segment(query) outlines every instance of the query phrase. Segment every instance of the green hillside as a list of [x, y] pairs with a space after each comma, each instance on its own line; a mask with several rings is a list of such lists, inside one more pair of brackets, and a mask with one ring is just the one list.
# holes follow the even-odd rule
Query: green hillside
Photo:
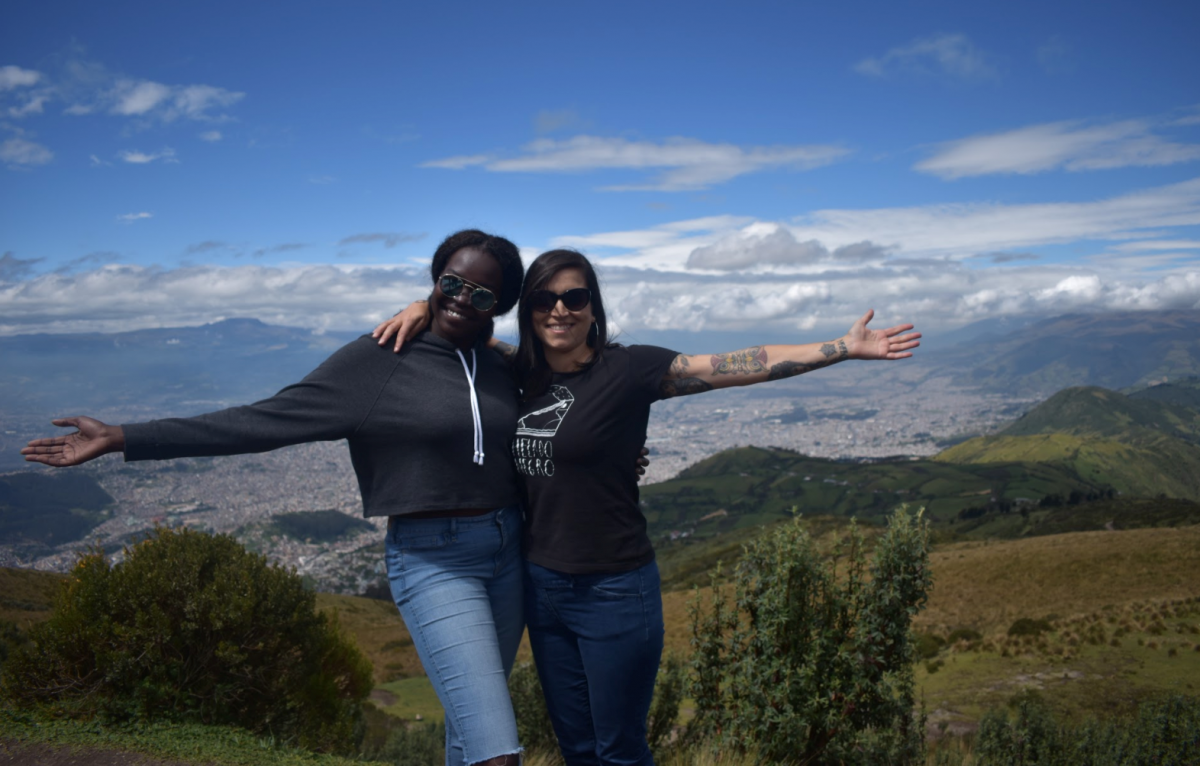
[[1142, 396], [1137, 398], [1099, 387], [1075, 387], [1061, 390], [1001, 431], [1000, 435], [1017, 436], [1052, 433], [1107, 437], [1128, 444], [1153, 443], [1165, 436], [1190, 441], [1200, 441], [1200, 410]]
[[1139, 388], [1125, 392], [1133, 399], [1151, 400], [1188, 408], [1195, 410], [1200, 410], [1200, 377], [1184, 377], [1166, 382]]
[[642, 504], [653, 539], [687, 534], [704, 537], [768, 523], [787, 517], [794, 506], [806, 514], [820, 514], [867, 519], [880, 518], [902, 502], [925, 507], [927, 515], [935, 521], [950, 521], [962, 510], [990, 500], [1037, 500], [1048, 494], [1094, 493], [1104, 489], [1105, 483], [1084, 479], [1067, 466], [1026, 463], [990, 463], [971, 465], [903, 458], [855, 463], [808, 457], [788, 450], [747, 447], [728, 450], [690, 467], [675, 479], [641, 489]]
[[1165, 496], [1200, 500], [1200, 411], [1152, 399], [1138, 398], [1090, 386], [1062, 390], [994, 436], [979, 437], [947, 449], [935, 457], [934, 461], [959, 465], [1002, 464], [1025, 462], [1060, 466], [1093, 483], [1111, 486], [1124, 495], [1143, 497]]

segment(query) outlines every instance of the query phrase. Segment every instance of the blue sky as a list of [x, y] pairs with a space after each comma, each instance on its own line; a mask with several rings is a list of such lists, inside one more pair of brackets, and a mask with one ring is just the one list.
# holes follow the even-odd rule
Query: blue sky
[[908, 320], [934, 332], [993, 317], [1091, 310], [1197, 308], [1200, 292], [1200, 5], [1194, 2], [808, 3], [445, 3], [423, 8], [401, 3], [62, 3], [6, 2], [0, 36], [0, 334], [172, 326], [242, 316], [317, 329], [363, 329], [428, 289], [427, 259], [443, 235], [470, 225], [506, 235], [529, 255], [567, 244], [592, 255], [602, 270], [611, 316], [637, 341], [666, 332], [761, 333], [770, 340], [834, 330], [873, 306], [883, 322]]

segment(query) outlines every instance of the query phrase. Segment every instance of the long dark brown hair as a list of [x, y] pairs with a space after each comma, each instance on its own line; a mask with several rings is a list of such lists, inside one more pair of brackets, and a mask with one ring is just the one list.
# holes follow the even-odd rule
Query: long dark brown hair
[[591, 306], [595, 324], [589, 331], [587, 342], [593, 353], [592, 357], [581, 369], [587, 369], [598, 362], [609, 343], [606, 314], [596, 273], [588, 259], [578, 251], [567, 249], [557, 249], [543, 253], [528, 267], [521, 293], [518, 313], [519, 343], [516, 360], [524, 396], [527, 401], [540, 395], [547, 390], [552, 373], [545, 359], [542, 343], [533, 330], [532, 313], [528, 298], [533, 291], [543, 289], [562, 270], [574, 268], [581, 271], [591, 292]]

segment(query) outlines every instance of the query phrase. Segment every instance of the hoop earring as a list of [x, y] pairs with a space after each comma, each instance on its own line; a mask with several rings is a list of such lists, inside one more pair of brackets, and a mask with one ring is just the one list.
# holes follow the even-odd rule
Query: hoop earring
[[590, 348], [594, 348], [599, 336], [598, 323], [594, 320], [589, 330], [586, 340], [586, 345]]

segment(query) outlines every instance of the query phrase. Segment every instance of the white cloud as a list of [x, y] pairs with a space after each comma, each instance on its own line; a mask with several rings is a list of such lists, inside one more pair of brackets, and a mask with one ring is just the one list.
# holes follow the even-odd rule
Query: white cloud
[[703, 269], [724, 271], [748, 269], [766, 266], [805, 266], [824, 262], [832, 264], [861, 263], [869, 261], [883, 261], [887, 254], [886, 250], [867, 241], [842, 246], [831, 250], [816, 240], [798, 241], [788, 229], [778, 225], [757, 224], [718, 240], [712, 245], [697, 248], [689, 255], [686, 265], [689, 269]]
[[153, 214], [148, 212], [139, 212], [137, 213], [132, 213], [120, 215], [117, 216], [117, 220], [124, 223], [131, 223], [140, 220], [153, 218]]
[[730, 144], [712, 144], [693, 139], [673, 138], [660, 143], [582, 135], [563, 140], [544, 138], [528, 143], [520, 156], [508, 158], [493, 155], [464, 155], [426, 162], [421, 166], [459, 170], [479, 165], [492, 172], [558, 173], [604, 170], [663, 170], [662, 174], [648, 183], [603, 187], [611, 191], [684, 191], [704, 189], [746, 174], [776, 169], [807, 170], [833, 163], [850, 153], [846, 148], [834, 145], [803, 145], [760, 147], [741, 147]]
[[148, 81], [119, 80], [116, 85], [111, 95], [113, 103], [110, 109], [112, 113], [125, 116], [142, 115], [156, 108], [171, 96], [171, 87], [162, 84]]
[[135, 266], [111, 265], [75, 274], [48, 274], [0, 287], [0, 334], [35, 332], [117, 331], [142, 327], [196, 325], [227, 317], [254, 317], [270, 323], [324, 330], [329, 329], [368, 329], [409, 301], [429, 296], [430, 284], [427, 270], [365, 268], [341, 269], [323, 265], [286, 268], [201, 266], [166, 270]]
[[1031, 174], [1061, 168], [1071, 171], [1107, 169], [1129, 166], [1159, 166], [1200, 159], [1200, 145], [1174, 143], [1153, 134], [1149, 123], [1137, 119], [1087, 127], [1077, 122], [1063, 122], [1037, 125], [1001, 133], [971, 137], [943, 144], [935, 155], [916, 164], [915, 169], [951, 180], [966, 177], [993, 174]]
[[211, 130], [199, 134], [200, 139], [207, 142], [218, 142], [222, 140], [223, 136], [220, 130]]
[[867, 76], [882, 77], [898, 74], [920, 74], [939, 73], [963, 80], [995, 79], [999, 75], [986, 54], [977, 48], [964, 34], [951, 34], [942, 36], [918, 39], [905, 46], [896, 47], [881, 56], [863, 59], [854, 66], [854, 70]]
[[[620, 250], [618, 254], [603, 253], [610, 263], [633, 268], [685, 272], [695, 250], [717, 246], [729, 263], [754, 264], [746, 268], [819, 272], [841, 266], [832, 260], [804, 261], [795, 250], [790, 258], [773, 258], [768, 264], [757, 261], [754, 254], [760, 240], [783, 226], [797, 243], [813, 242], [832, 253], [857, 243], [871, 242], [873, 256], [886, 251], [890, 258], [925, 258], [959, 260], [981, 255], [1089, 240], [1129, 241], [1164, 236], [1163, 229], [1200, 224], [1200, 178], [1176, 184], [1147, 189], [1097, 201], [1008, 205], [989, 203], [961, 204], [933, 204], [919, 207], [854, 210], [823, 209], [786, 222], [760, 222], [736, 217], [703, 219], [703, 226], [692, 220], [684, 231], [665, 225], [646, 230], [605, 232], [555, 238], [552, 245], [579, 247], [586, 252]], [[697, 258], [710, 258], [707, 250]]]
[[44, 110], [44, 105], [50, 97], [45, 94], [39, 94], [28, 97], [22, 105], [8, 108], [7, 115], [15, 119], [23, 118], [35, 114], [41, 114]]
[[12, 166], [30, 166], [48, 164], [54, 157], [53, 152], [46, 147], [19, 137], [15, 137], [6, 140], [0, 144], [0, 160]]
[[179, 161], [175, 157], [175, 151], [170, 148], [165, 148], [155, 153], [146, 153], [135, 150], [127, 150], [119, 153], [118, 157], [126, 163], [137, 164], [148, 164], [160, 160], [167, 163], [174, 163]]
[[9, 65], [0, 67], [0, 92], [35, 85], [43, 78], [39, 72], [32, 70], [26, 70], [16, 66]]

